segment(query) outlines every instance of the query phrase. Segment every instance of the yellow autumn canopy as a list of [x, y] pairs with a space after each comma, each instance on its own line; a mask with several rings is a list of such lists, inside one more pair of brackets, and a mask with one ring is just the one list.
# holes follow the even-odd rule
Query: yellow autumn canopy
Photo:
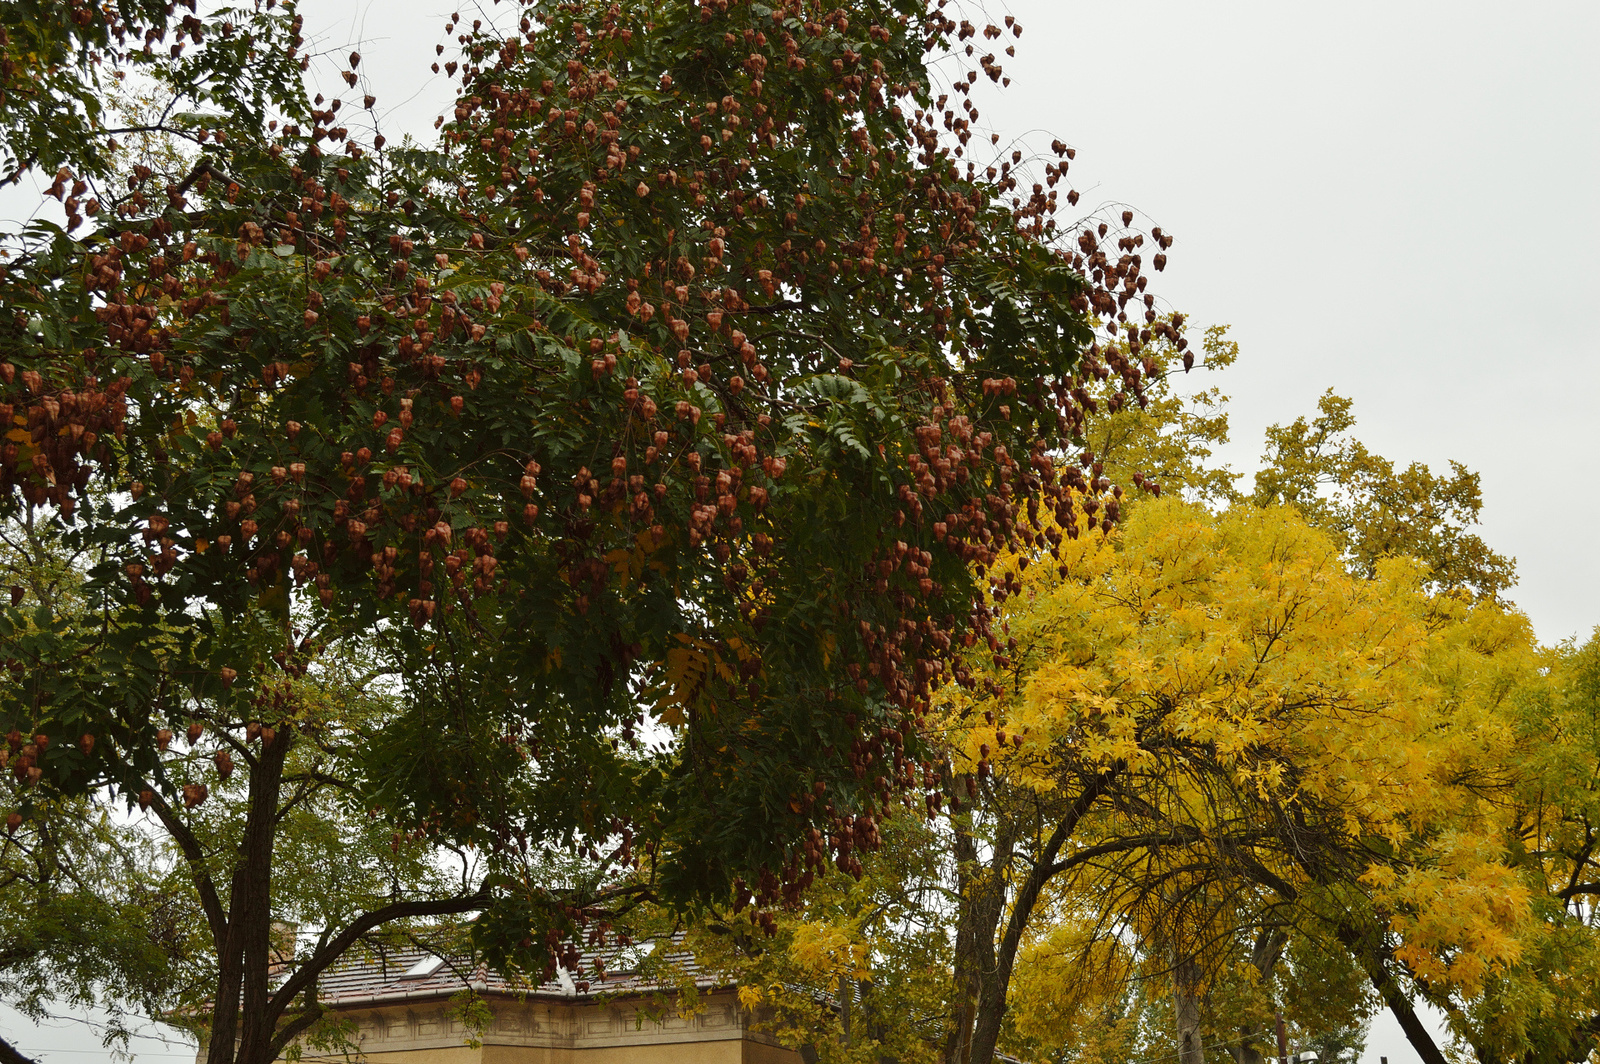
[[[1425, 979], [1475, 992], [1486, 976], [1517, 961], [1530, 892], [1500, 857], [1498, 808], [1462, 784], [1464, 763], [1495, 756], [1508, 740], [1494, 706], [1535, 661], [1526, 621], [1497, 607], [1427, 594], [1424, 569], [1408, 559], [1384, 559], [1371, 580], [1350, 574], [1335, 544], [1291, 509], [1239, 506], [1219, 516], [1175, 500], [1151, 500], [1134, 507], [1123, 529], [1109, 538], [1090, 533], [1062, 541], [1059, 559], [1010, 560], [1015, 588], [1002, 606], [1015, 648], [997, 660], [1007, 682], [1000, 698], [954, 707], [953, 720], [972, 722], [952, 735], [974, 763], [987, 760], [1006, 785], [1047, 794], [1090, 771], [1115, 771], [1125, 787], [1170, 824], [1194, 829], [1199, 840], [1265, 811], [1316, 821], [1321, 838], [1342, 840], [1370, 904], [1403, 939], [1397, 956]], [[1252, 857], [1296, 890], [1318, 890], [1315, 871], [1267, 844]], [[1064, 853], [1139, 831], [1114, 816], [1101, 816]], [[981, 709], [994, 714], [999, 726], [982, 723]], [[1163, 859], [1140, 853], [1145, 869]]]

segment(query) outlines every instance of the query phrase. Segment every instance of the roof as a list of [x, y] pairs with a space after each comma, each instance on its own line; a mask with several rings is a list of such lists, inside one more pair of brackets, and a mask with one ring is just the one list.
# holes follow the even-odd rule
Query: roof
[[[673, 984], [636, 971], [637, 958], [649, 954], [650, 945], [627, 947], [615, 947], [582, 952], [577, 972], [558, 968], [555, 979], [535, 985], [506, 978], [481, 963], [467, 968], [468, 960], [439, 958], [420, 948], [398, 948], [378, 956], [343, 960], [325, 971], [318, 982], [322, 1002], [335, 1008], [447, 997], [469, 988], [481, 994], [584, 1001], [601, 994], [640, 993], [674, 989]], [[719, 986], [696, 962], [692, 954], [683, 950], [668, 950], [665, 960], [691, 977], [699, 990]]]

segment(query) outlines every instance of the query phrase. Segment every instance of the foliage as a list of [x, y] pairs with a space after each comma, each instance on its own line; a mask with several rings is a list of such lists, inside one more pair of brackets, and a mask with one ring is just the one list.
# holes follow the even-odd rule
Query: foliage
[[[987, 632], [975, 569], [1093, 498], [1085, 479], [1044, 456], [1081, 432], [1094, 405], [1080, 402], [1095, 326], [1126, 335], [1130, 354], [1172, 328], [1154, 316], [1137, 233], [1089, 220], [1066, 251], [1052, 245], [1065, 144], [1028, 197], [1011, 160], [978, 170], [964, 121], [942, 142], [924, 56], [978, 32], [918, 0], [848, 12], [813, 3], [536, 3], [508, 37], [474, 24], [445, 68], [462, 86], [436, 147], [353, 144], [344, 99], [300, 92], [299, 16], [269, 4], [180, 21], [194, 47], [148, 63], [134, 42], [159, 39], [167, 9], [94, 11], [55, 41], [42, 63], [56, 100], [97, 100], [99, 71], [133, 69], [177, 94], [155, 124], [193, 147], [136, 164], [125, 191], [99, 185], [113, 158], [100, 116], [8, 92], [3, 120], [17, 161], [61, 159], [68, 229], [30, 228], [0, 280], [6, 360], [0, 364], [0, 508], [46, 522], [93, 564], [82, 592], [93, 626], [24, 593], [0, 618], [0, 727], [56, 741], [14, 744], [14, 766], [40, 792], [109, 789], [154, 808], [185, 847], [219, 951], [211, 1058], [258, 1061], [300, 1021], [266, 980], [277, 853], [272, 811], [317, 758], [350, 756], [334, 788], [415, 840], [484, 854], [479, 890], [373, 914], [441, 915], [486, 905], [475, 942], [495, 965], [539, 976], [586, 921], [605, 927], [642, 896], [691, 907], [747, 887], [764, 905], [795, 899], [825, 861], [855, 869], [894, 793], [919, 787], [917, 722], [964, 640]], [[334, 705], [340, 652], [380, 665], [391, 685], [381, 712]], [[553, 849], [589, 859], [589, 874], [553, 888], [524, 857]], [[178, 807], [244, 817], [209, 849]], [[1143, 401], [1143, 368], [1121, 361], [1117, 403]], [[302, 968], [308, 981], [348, 944], [337, 933]], [[231, 759], [249, 781], [238, 808], [222, 802]], [[226, 907], [215, 862], [238, 854]], [[673, 737], [664, 748], [642, 743], [646, 716]], [[360, 55], [340, 75], [357, 89]]]
[[[107, 1013], [106, 1043], [127, 1037], [127, 1013], [155, 1016], [170, 1002], [167, 986], [187, 973], [198, 950], [183, 901], [173, 896], [169, 861], [154, 842], [92, 798], [51, 796], [29, 801], [30, 773], [24, 771], [7, 773], [1, 783], [6, 832], [0, 844], [0, 999], [36, 1020], [58, 1005], [103, 1007]], [[13, 600], [27, 596], [83, 623], [83, 559], [68, 551], [53, 523], [26, 519], [0, 523], [0, 587], [8, 588]], [[0, 768], [12, 767], [12, 757], [27, 747], [23, 736], [14, 733], [0, 749]], [[16, 809], [30, 808], [26, 819]]]
[[[126, 138], [141, 139], [155, 130], [196, 143], [259, 140], [272, 113], [302, 121], [306, 111], [300, 78], [306, 60], [298, 55], [298, 18], [291, 3], [274, 13], [275, 4], [220, 5], [199, 16], [194, 0], [118, 0], [114, 2], [16, 0], [0, 10], [0, 180], [13, 183], [31, 169], [57, 176], [53, 193], [66, 204], [70, 229], [109, 206], [118, 193], [96, 185], [113, 177], [125, 177]], [[129, 77], [171, 98], [159, 117], [129, 116], [113, 105]]]
[[[1107, 412], [1093, 421], [1086, 434], [1086, 448], [1111, 482], [1130, 486], [1150, 482], [1156, 491], [1169, 493], [1216, 509], [1236, 501], [1235, 474], [1224, 466], [1208, 465], [1216, 447], [1229, 441], [1228, 398], [1217, 385], [1183, 394], [1172, 376], [1179, 364], [1214, 374], [1230, 368], [1238, 358], [1238, 343], [1228, 338], [1228, 326], [1214, 325], [1206, 328], [1197, 361], [1194, 352], [1179, 349], [1170, 339], [1162, 338], [1142, 348], [1150, 375], [1146, 389], [1146, 405], [1111, 408], [1113, 384], [1101, 384], [1097, 401], [1107, 404]], [[1130, 358], [1125, 337], [1110, 347], [1119, 360]], [[1176, 333], [1184, 329], [1184, 316], [1173, 314], [1166, 319]]]
[[1356, 1064], [1360, 1061], [1366, 1045], [1366, 1025], [1361, 1025], [1325, 1031], [1303, 1041], [1305, 1050], [1316, 1053], [1319, 1064]]
[[[27, 1017], [41, 1020], [53, 1006], [102, 1007], [107, 1011], [106, 1044], [127, 1039], [129, 1017], [156, 1015], [167, 1000], [167, 982], [184, 969], [194, 948], [181, 903], [167, 895], [157, 848], [82, 798], [37, 803], [31, 820], [9, 824], [0, 842], [0, 998]], [[15, 800], [16, 781], [8, 777], [3, 784], [6, 799]]]
[[1303, 416], [1288, 426], [1274, 425], [1267, 431], [1267, 451], [1251, 497], [1257, 505], [1287, 504], [1299, 508], [1310, 522], [1326, 530], [1342, 547], [1355, 571], [1371, 577], [1382, 557], [1412, 556], [1429, 566], [1429, 587], [1440, 591], [1464, 589], [1478, 596], [1496, 597], [1514, 583], [1514, 561], [1491, 550], [1480, 537], [1466, 530], [1477, 521], [1482, 504], [1479, 475], [1452, 461], [1450, 476], [1435, 475], [1424, 464], [1415, 462], [1397, 473], [1392, 462], [1374, 454], [1348, 434], [1354, 423], [1351, 401], [1329, 391], [1318, 401], [1319, 416], [1308, 422]]
[[861, 877], [835, 872], [819, 878], [807, 892], [805, 910], [780, 915], [770, 937], [748, 911], [723, 922], [693, 926], [684, 942], [701, 966], [739, 985], [741, 1002], [755, 1014], [757, 1026], [793, 1047], [811, 1046], [819, 1060], [873, 1062], [888, 1058], [912, 1064], [936, 1060], [935, 1040], [946, 1001], [950, 955], [948, 932], [949, 901], [940, 866], [943, 848], [937, 825], [907, 810], [884, 818], [882, 845], [863, 857]]
[[1516, 927], [1516, 963], [1488, 975], [1477, 988], [1425, 984], [1429, 998], [1449, 1015], [1453, 1033], [1481, 1061], [1584, 1061], [1600, 1043], [1600, 1002], [1593, 992], [1600, 940], [1592, 898], [1596, 891], [1594, 779], [1600, 764], [1600, 736], [1595, 732], [1600, 706], [1600, 640], [1592, 637], [1586, 644], [1549, 648], [1515, 686], [1505, 690], [1497, 713], [1461, 722], [1480, 737], [1469, 761], [1458, 769], [1481, 803], [1483, 826], [1475, 842], [1512, 871], [1532, 899], [1526, 918]]
[[[978, 1059], [987, 1037], [1022, 1058], [1137, 1059], [1174, 1050], [1173, 971], [1191, 965], [1199, 1041], [1224, 1046], [1243, 1064], [1273, 1055], [1273, 1018], [1283, 1013], [1293, 1037], [1358, 1029], [1379, 1002], [1409, 1013], [1414, 996], [1449, 985], [1472, 997], [1516, 967], [1528, 896], [1496, 857], [1491, 803], [1466, 797], [1484, 776], [1464, 770], [1484, 747], [1506, 692], [1532, 674], [1526, 622], [1494, 605], [1437, 592], [1423, 563], [1375, 554], [1362, 565], [1292, 508], [1253, 505], [1233, 492], [1230, 472], [1208, 467], [1209, 445], [1226, 439], [1225, 399], [1213, 389], [1180, 399], [1165, 371], [1190, 357], [1159, 340], [1143, 349], [1153, 371], [1145, 409], [1117, 408], [1110, 380], [1088, 398], [1109, 408], [1092, 426], [1081, 462], [1088, 477], [1144, 486], [1145, 494], [1103, 502], [1125, 525], [1108, 538], [1049, 527], [1034, 549], [1005, 554], [986, 574], [996, 618], [987, 647], [974, 647], [962, 664], [976, 684], [944, 689], [938, 719], [952, 757], [943, 779], [949, 806], [943, 885], [953, 891], [954, 980], [944, 996], [943, 1059]], [[838, 1010], [808, 996], [814, 1011], [794, 1031], [836, 1031]], [[1203, 346], [1210, 368], [1226, 367], [1238, 352], [1216, 329]], [[1372, 463], [1358, 488], [1382, 496], [1395, 482]], [[1163, 488], [1229, 512], [1150, 501]], [[1093, 357], [1126, 364], [1129, 349], [1113, 344]], [[1300, 455], [1298, 470], [1326, 470], [1325, 456]], [[869, 947], [888, 952], [891, 928]], [[1359, 508], [1372, 501], [1346, 494], [1343, 505]]]
[[[1164, 500], [1139, 502], [1113, 537], [1061, 537], [1051, 555], [1013, 555], [991, 575], [1002, 634], [984, 655], [991, 699], [949, 701], [958, 800], [963, 779], [984, 827], [988, 858], [962, 896], [972, 914], [986, 905], [970, 890], [1003, 890], [1009, 908], [979, 928], [1001, 958], [995, 983], [971, 992], [999, 1041], [1018, 1052], [1050, 1052], [1038, 1038], [1070, 1029], [1032, 998], [1082, 1003], [1079, 1015], [1120, 1015], [1132, 987], [1194, 962], [1204, 1042], [1237, 1040], [1241, 1054], [1268, 1040], [1272, 1013], [1282, 1009], [1302, 1031], [1337, 1029], [1361, 1018], [1369, 1006], [1363, 982], [1376, 982], [1386, 1005], [1410, 1013], [1409, 994], [1453, 988], [1469, 999], [1516, 967], [1528, 921], [1528, 892], [1499, 856], [1494, 798], [1478, 792], [1484, 772], [1474, 767], [1508, 692], [1531, 675], [1531, 637], [1524, 620], [1495, 606], [1429, 591], [1423, 564], [1389, 556], [1351, 572], [1343, 550], [1288, 509], [1237, 506], [1218, 516]], [[1291, 947], [1284, 959], [1240, 964], [1252, 938], [1282, 933]], [[1017, 993], [1005, 994], [1013, 942]], [[972, 970], [996, 970], [979, 955], [964, 959]]]

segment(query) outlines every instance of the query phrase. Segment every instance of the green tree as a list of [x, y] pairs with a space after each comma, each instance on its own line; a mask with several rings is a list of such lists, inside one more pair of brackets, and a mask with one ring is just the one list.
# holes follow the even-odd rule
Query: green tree
[[[51, 193], [65, 204], [71, 229], [119, 196], [112, 178], [126, 176], [122, 161], [128, 139], [140, 140], [154, 132], [199, 144], [209, 138], [258, 140], [272, 113], [303, 120], [305, 102], [300, 79], [306, 60], [298, 54], [298, 20], [291, 2], [275, 13], [276, 3], [214, 7], [200, 15], [193, 0], [118, 0], [114, 3], [93, 3], [88, 0], [15, 0], [0, 13], [0, 184], [14, 183], [32, 169], [57, 177]], [[170, 102], [157, 112], [129, 113], [115, 105], [129, 77]]]
[[[0, 780], [6, 835], [0, 839], [0, 985], [0, 998], [29, 1017], [40, 1018], [51, 1005], [102, 1006], [109, 1012], [107, 1043], [126, 1036], [126, 1013], [157, 1016], [169, 999], [165, 987], [184, 970], [194, 951], [181, 903], [169, 897], [162, 850], [149, 837], [119, 821], [113, 810], [87, 796], [31, 798], [27, 765], [13, 758], [39, 737], [12, 732], [0, 749], [0, 767], [19, 768]], [[49, 603], [52, 611], [84, 622], [82, 588], [86, 560], [66, 548], [59, 527], [30, 513], [0, 524], [0, 584], [14, 601]]]
[[[107, 1011], [106, 1044], [127, 1038], [128, 1019], [157, 1015], [167, 1000], [167, 983], [184, 968], [194, 948], [180, 904], [165, 895], [159, 850], [151, 841], [115, 822], [105, 809], [78, 798], [35, 802], [31, 818], [25, 821], [13, 813], [0, 840], [0, 998], [28, 1018], [43, 1019], [52, 1006], [101, 1007]], [[0, 784], [8, 808], [20, 797], [18, 780], [8, 775]], [[21, 1060], [20, 1054], [0, 1037], [0, 1060]]]
[[1373, 454], [1349, 433], [1355, 423], [1351, 401], [1328, 390], [1318, 401], [1319, 416], [1309, 421], [1303, 416], [1287, 426], [1275, 425], [1268, 429], [1264, 468], [1256, 476], [1251, 499], [1256, 505], [1293, 505], [1338, 541], [1355, 569], [1371, 577], [1382, 557], [1410, 556], [1429, 566], [1431, 587], [1438, 590], [1462, 589], [1478, 596], [1497, 597], [1515, 582], [1514, 561], [1497, 553], [1468, 529], [1477, 522], [1482, 505], [1480, 475], [1453, 461], [1448, 477], [1432, 473], [1425, 464], [1415, 462], [1398, 472], [1392, 461]]

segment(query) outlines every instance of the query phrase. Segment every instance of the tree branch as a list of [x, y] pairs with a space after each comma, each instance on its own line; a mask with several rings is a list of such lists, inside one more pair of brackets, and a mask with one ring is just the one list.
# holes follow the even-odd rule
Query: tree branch
[[186, 825], [181, 821], [159, 793], [152, 788], [152, 806], [168, 833], [178, 844], [187, 862], [201, 900], [216, 948], [221, 951], [227, 938], [228, 924], [220, 898], [205, 865], [205, 854], [198, 841]]
[[398, 902], [364, 914], [354, 920], [337, 936], [318, 949], [279, 989], [268, 1002], [266, 1013], [269, 1022], [275, 1023], [296, 996], [314, 982], [323, 971], [342, 956], [362, 935], [388, 922], [415, 917], [448, 915], [481, 910], [489, 903], [489, 894], [481, 889], [471, 896], [426, 901]]
[[[324, 1015], [326, 1009], [319, 1003], [314, 1002], [307, 1009], [299, 1014], [274, 1035], [269, 1046], [268, 1054], [270, 1059], [279, 1059], [283, 1050], [291, 1041], [313, 1025]], [[313, 984], [310, 995], [315, 997]]]
[[1064, 871], [1102, 856], [1144, 847], [1198, 841], [1201, 836], [1198, 830], [1191, 829], [1186, 831], [1180, 830], [1157, 835], [1136, 836], [1107, 842], [1078, 851], [1050, 865], [1045, 876], [1047, 880]]

